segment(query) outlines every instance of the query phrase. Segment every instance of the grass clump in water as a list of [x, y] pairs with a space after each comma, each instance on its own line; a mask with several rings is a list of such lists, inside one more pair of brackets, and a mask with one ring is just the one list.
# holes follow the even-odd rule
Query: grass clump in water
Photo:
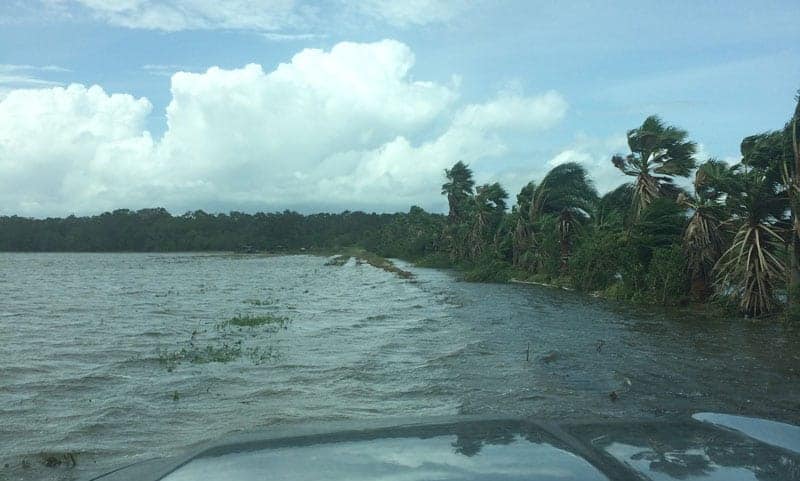
[[242, 356], [241, 340], [233, 344], [224, 343], [220, 346], [206, 345], [205, 347], [193, 346], [174, 351], [158, 351], [157, 354], [159, 363], [166, 366], [167, 370], [171, 371], [181, 363], [186, 362], [193, 364], [222, 363], [232, 362]]
[[226, 325], [240, 327], [251, 327], [249, 328], [259, 327], [267, 325], [277, 328], [286, 328], [288, 321], [287, 317], [270, 314], [266, 314], [264, 315], [238, 315], [224, 322], [222, 326]]
[[266, 314], [237, 314], [233, 317], [216, 324], [216, 336], [210, 339], [202, 335], [208, 331], [195, 330], [187, 342], [179, 344], [176, 349], [156, 349], [156, 360], [170, 372], [174, 371], [181, 364], [194, 364], [227, 363], [244, 358], [255, 364], [261, 364], [278, 357], [278, 352], [269, 344], [263, 345], [270, 336], [278, 331], [287, 329], [290, 322], [288, 317], [268, 313]]

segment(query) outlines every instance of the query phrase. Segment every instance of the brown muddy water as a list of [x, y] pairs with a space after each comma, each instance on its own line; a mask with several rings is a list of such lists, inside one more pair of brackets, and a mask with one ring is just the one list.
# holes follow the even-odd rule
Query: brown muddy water
[[[411, 281], [353, 260], [342, 266], [325, 266], [327, 258], [308, 256], [267, 257], [202, 254], [0, 254], [0, 479], [77, 479], [137, 460], [180, 452], [184, 446], [238, 430], [335, 420], [470, 414], [525, 416], [554, 419], [668, 419], [702, 411], [745, 414], [800, 424], [800, 339], [792, 329], [776, 324], [758, 324], [738, 319], [711, 319], [693, 312], [629, 308], [575, 293], [535, 286], [464, 283], [453, 272], [402, 266], [416, 274]], [[255, 320], [253, 327], [226, 322], [233, 318]]]

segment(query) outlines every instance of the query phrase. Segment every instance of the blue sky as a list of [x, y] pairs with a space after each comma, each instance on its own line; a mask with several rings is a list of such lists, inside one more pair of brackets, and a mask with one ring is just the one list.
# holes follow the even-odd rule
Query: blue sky
[[586, 164], [602, 192], [626, 180], [607, 160], [616, 152], [625, 152], [624, 134], [653, 112], [684, 129], [702, 146], [699, 160], [714, 156], [735, 162], [741, 137], [782, 126], [793, 110], [793, 98], [800, 85], [800, 2], [601, 2], [412, 0], [401, 2], [384, 0], [307, 2], [287, 0], [9, 0], [0, 9], [0, 214], [43, 215], [93, 214], [109, 209], [164, 206], [174, 212], [198, 209], [217, 210], [405, 210], [413, 203], [435, 211], [445, 208], [439, 190], [442, 169], [460, 159], [472, 164], [479, 182], [500, 180], [512, 194], [559, 162], [574, 160]]

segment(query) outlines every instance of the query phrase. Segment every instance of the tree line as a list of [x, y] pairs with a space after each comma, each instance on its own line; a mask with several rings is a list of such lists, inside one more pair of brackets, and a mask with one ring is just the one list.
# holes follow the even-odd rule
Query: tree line
[[238, 212], [212, 214], [199, 210], [174, 217], [164, 208], [135, 210], [121, 209], [95, 216], [37, 219], [10, 216], [0, 217], [0, 251], [109, 252], [113, 251], [164, 252], [187, 251], [228, 251], [247, 250], [270, 251], [296, 251], [300, 249], [328, 248], [366, 244], [374, 245], [372, 238], [378, 236], [381, 229], [405, 214], [379, 214], [347, 211], [337, 214], [304, 215], [291, 211], [249, 214]]

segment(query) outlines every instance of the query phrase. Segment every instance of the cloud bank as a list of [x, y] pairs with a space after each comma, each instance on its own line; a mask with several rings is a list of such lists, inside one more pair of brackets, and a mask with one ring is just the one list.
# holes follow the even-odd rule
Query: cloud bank
[[414, 54], [406, 45], [390, 39], [374, 43], [339, 43], [328, 51], [307, 48], [269, 72], [256, 63], [229, 70], [213, 67], [202, 73], [176, 72], [171, 77], [172, 99], [166, 110], [167, 131], [157, 140], [144, 127], [153, 107], [148, 99], [107, 92], [95, 85], [11, 90], [0, 102], [0, 213], [39, 216], [95, 213], [116, 208], [165, 207], [174, 212], [190, 210], [270, 210], [290, 208], [304, 211], [354, 209], [387, 211], [406, 210], [412, 203], [437, 211], [445, 206], [439, 192], [444, 169], [460, 159], [473, 165], [479, 180], [505, 180], [511, 193], [530, 179], [528, 175], [541, 174], [549, 167], [543, 158], [520, 175], [504, 161], [520, 157], [525, 147], [566, 116], [567, 101], [555, 91], [532, 95], [502, 90], [482, 103], [460, 103], [457, 80], [444, 84], [413, 79]]

